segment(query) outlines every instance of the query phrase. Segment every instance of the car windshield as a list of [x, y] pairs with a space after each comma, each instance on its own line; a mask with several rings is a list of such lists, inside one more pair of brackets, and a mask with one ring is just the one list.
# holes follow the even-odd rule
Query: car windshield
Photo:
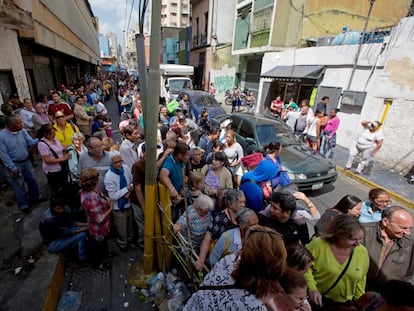
[[258, 124], [256, 127], [257, 134], [260, 145], [264, 146], [274, 141], [278, 141], [280, 143], [284, 146], [294, 145], [298, 143], [293, 133], [289, 131], [284, 127], [280, 124], [275, 123], [273, 124]]
[[205, 107], [211, 107], [220, 106], [220, 105], [217, 101], [213, 96], [202, 96], [198, 98], [196, 102], [196, 106]]
[[178, 92], [183, 90], [186, 89], [192, 89], [192, 85], [191, 80], [187, 79], [174, 79], [169, 81], [169, 89], [172, 91]]

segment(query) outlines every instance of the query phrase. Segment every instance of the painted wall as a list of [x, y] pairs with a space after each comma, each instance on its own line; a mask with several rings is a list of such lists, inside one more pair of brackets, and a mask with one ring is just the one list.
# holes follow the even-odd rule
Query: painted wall
[[[30, 94], [25, 72], [23, 61], [20, 48], [17, 37], [17, 32], [9, 29], [4, 29], [0, 28], [1, 35], [0, 38], [0, 55], [3, 55], [0, 58], [0, 70], [12, 71], [16, 87], [21, 100], [22, 100], [26, 97], [30, 97]], [[0, 95], [0, 107], [3, 103], [2, 97]], [[0, 91], [3, 92], [3, 89], [0, 80]]]
[[213, 59], [213, 66], [210, 72], [210, 81], [215, 83], [216, 90], [216, 94], [218, 98], [223, 99], [226, 90], [231, 90], [235, 82], [237, 60], [238, 58], [231, 55], [231, 44], [225, 47], [217, 48], [215, 52], [212, 53]]
[[[349, 29], [362, 30], [369, 10], [370, 4], [368, 0], [364, 1], [336, 0], [314, 0], [310, 1], [306, 1], [305, 8], [303, 26], [303, 34], [302, 38], [305, 40], [311, 37], [322, 37], [335, 35], [341, 32], [343, 26], [348, 26]], [[412, 0], [400, 0], [396, 1], [382, 0], [376, 0], [373, 6], [372, 12], [368, 26], [369, 31], [375, 28], [386, 27], [397, 25], [400, 19], [406, 17]]]
[[[353, 146], [356, 139], [363, 129], [359, 122], [363, 120], [385, 120], [383, 128], [385, 138], [383, 146], [376, 158], [389, 167], [402, 171], [409, 169], [414, 162], [414, 122], [412, 122], [412, 114], [408, 113], [414, 105], [414, 56], [411, 52], [414, 48], [414, 17], [402, 19], [393, 30], [386, 48], [381, 54], [382, 44], [371, 44], [363, 45], [355, 74], [350, 90], [355, 91], [366, 91], [367, 93], [362, 109], [344, 109], [338, 114], [341, 119], [341, 124], [338, 131], [338, 144], [349, 148]], [[326, 65], [327, 69], [320, 86], [326, 86], [347, 88], [357, 46], [327, 46], [329, 47], [307, 48], [281, 52], [266, 53], [263, 60], [262, 73], [278, 65], [299, 65], [312, 64]], [[385, 99], [392, 98], [393, 103], [388, 113], [385, 116]], [[259, 93], [259, 103], [264, 100], [265, 94]], [[261, 78], [261, 89], [265, 80]]]

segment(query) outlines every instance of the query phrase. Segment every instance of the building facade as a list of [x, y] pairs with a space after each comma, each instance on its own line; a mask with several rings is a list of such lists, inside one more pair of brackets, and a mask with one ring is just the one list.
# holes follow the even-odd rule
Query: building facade
[[414, 57], [411, 52], [414, 47], [412, 32], [414, 28], [414, 17], [402, 19], [392, 30], [391, 34], [381, 43], [371, 43], [363, 44], [357, 62], [355, 61], [359, 45], [347, 45], [314, 47], [276, 52], [265, 53], [263, 60], [257, 111], [265, 111], [267, 101], [273, 97], [279, 84], [289, 84], [292, 88], [305, 87], [307, 83], [312, 85], [310, 90], [314, 96], [312, 101], [316, 104], [325, 94], [331, 98], [329, 108], [340, 108], [339, 116], [341, 123], [337, 133], [337, 143], [342, 146], [353, 149], [356, 139], [363, 130], [361, 124], [363, 120], [379, 121], [383, 122], [384, 143], [376, 158], [389, 168], [404, 172], [410, 168], [414, 162], [413, 146], [414, 142], [414, 126], [409, 112], [414, 105]]
[[88, 2], [79, 0], [71, 1], [36, 0], [26, 1], [6, 0], [0, 2], [0, 24], [1, 40], [0, 51], [2, 55], [0, 62], [0, 89], [2, 94], [1, 105], [13, 91], [17, 91], [21, 97], [36, 97], [39, 93], [47, 94], [50, 89], [62, 84], [70, 86], [81, 82], [83, 75], [93, 73], [99, 62], [98, 28], [96, 18], [95, 18]]

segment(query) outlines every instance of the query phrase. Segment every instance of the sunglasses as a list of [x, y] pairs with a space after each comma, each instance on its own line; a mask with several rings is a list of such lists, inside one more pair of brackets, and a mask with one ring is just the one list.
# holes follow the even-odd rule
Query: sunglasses
[[56, 119], [61, 119], [65, 117], [63, 116], [58, 115], [60, 116], [55, 116]]

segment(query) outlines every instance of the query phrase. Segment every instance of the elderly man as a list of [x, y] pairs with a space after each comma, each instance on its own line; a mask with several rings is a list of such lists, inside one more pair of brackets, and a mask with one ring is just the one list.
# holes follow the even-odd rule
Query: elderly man
[[111, 164], [111, 161], [107, 152], [103, 150], [102, 143], [100, 139], [96, 137], [91, 137], [85, 141], [85, 144], [88, 149], [88, 152], [82, 152], [79, 159], [79, 173], [85, 168], [94, 168], [98, 170], [100, 175], [99, 178], [99, 188], [105, 195], [107, 192], [104, 183], [104, 177], [109, 168]]
[[413, 219], [409, 212], [401, 207], [393, 206], [383, 211], [381, 221], [374, 223], [369, 223], [363, 224], [366, 231], [364, 242], [365, 246], [368, 250], [370, 258], [370, 265], [367, 277], [367, 290], [381, 291], [387, 281], [393, 279], [405, 281], [413, 283], [414, 261], [414, 252], [413, 241], [411, 237], [411, 230], [414, 224]]
[[[36, 203], [43, 199], [39, 195], [39, 189], [34, 174], [34, 170], [29, 158], [28, 148], [37, 145], [39, 139], [33, 139], [23, 127], [23, 122], [20, 116], [16, 115], [10, 115], [6, 117], [6, 129], [0, 132], [0, 158], [6, 170], [6, 178], [13, 189], [15, 193], [19, 209], [23, 212], [27, 213], [31, 211], [30, 207], [31, 203]], [[26, 190], [26, 184], [27, 188], [28, 192]]]

